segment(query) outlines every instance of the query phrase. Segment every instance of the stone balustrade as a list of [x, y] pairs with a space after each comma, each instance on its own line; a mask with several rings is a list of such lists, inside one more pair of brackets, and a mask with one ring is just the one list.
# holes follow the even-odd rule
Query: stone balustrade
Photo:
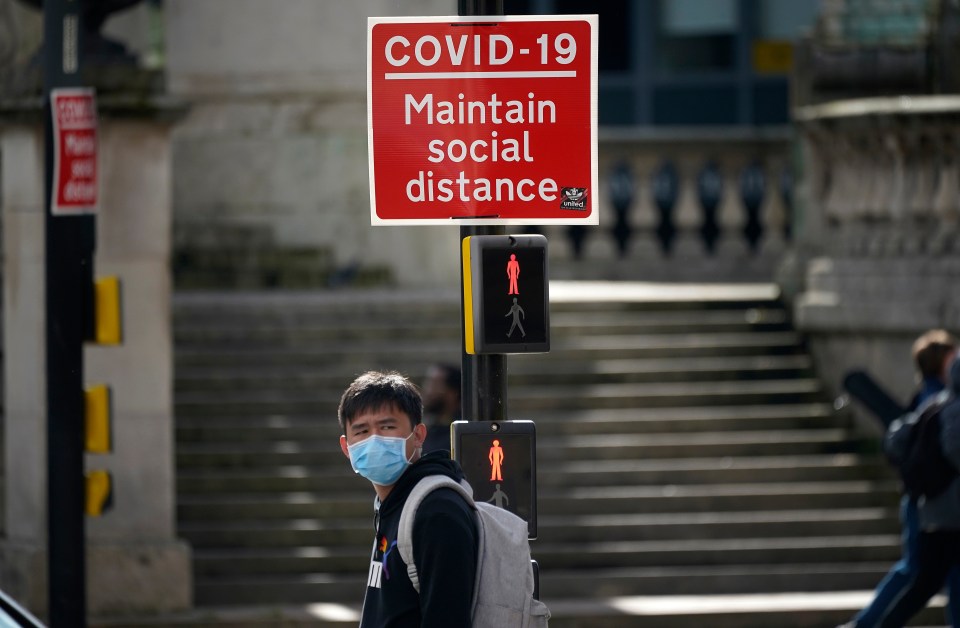
[[913, 339], [928, 328], [960, 329], [960, 241], [960, 96], [933, 95], [858, 99], [801, 107], [796, 113], [802, 146], [805, 175], [799, 187], [799, 224], [794, 261], [803, 275], [795, 303], [796, 322], [810, 339], [812, 350], [830, 382], [839, 383], [845, 369], [869, 367], [890, 388], [905, 397], [914, 383], [909, 348]]
[[601, 130], [599, 174], [600, 226], [585, 228], [551, 227], [543, 231], [551, 238], [551, 273], [554, 277], [692, 281], [771, 281], [777, 261], [791, 241], [793, 224], [792, 215], [794, 171], [791, 153], [793, 134], [789, 128], [757, 129], [697, 129], [627, 130], [612, 128]]

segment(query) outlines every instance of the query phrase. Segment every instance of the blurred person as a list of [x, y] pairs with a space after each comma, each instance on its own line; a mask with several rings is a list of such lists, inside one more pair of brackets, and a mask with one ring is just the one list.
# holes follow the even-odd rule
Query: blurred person
[[427, 427], [427, 436], [423, 446], [424, 453], [442, 450], [449, 451], [451, 447], [450, 440], [450, 426], [453, 421], [460, 419], [462, 413], [461, 402], [461, 370], [455, 365], [444, 363], [437, 363], [428, 368], [422, 389], [424, 410], [424, 422]]
[[[902, 558], [891, 569], [877, 587], [873, 600], [849, 622], [838, 628], [873, 628], [879, 624], [885, 613], [912, 582], [918, 571], [918, 545], [920, 533], [920, 526], [917, 500], [904, 493], [901, 499], [900, 512], [902, 531]], [[956, 338], [944, 330], [928, 330], [914, 341], [911, 352], [918, 379], [917, 388], [908, 409], [913, 412], [946, 388], [947, 370], [956, 352], [958, 344]], [[952, 569], [949, 574], [948, 584], [949, 594], [948, 617], [960, 618], [960, 569]]]
[[[915, 571], [909, 583], [886, 610], [880, 623], [881, 628], [901, 628], [918, 612], [924, 608], [931, 597], [939, 591], [960, 566], [960, 475], [955, 474], [950, 484], [943, 493], [918, 499], [919, 530], [913, 551]], [[954, 359], [949, 367], [947, 400], [939, 415], [940, 428], [939, 443], [943, 454], [955, 469], [960, 469], [960, 360]], [[894, 461], [905, 453], [910, 437], [909, 422], [898, 420], [890, 427], [885, 444], [888, 454]], [[951, 587], [950, 596], [954, 602], [956, 590]]]

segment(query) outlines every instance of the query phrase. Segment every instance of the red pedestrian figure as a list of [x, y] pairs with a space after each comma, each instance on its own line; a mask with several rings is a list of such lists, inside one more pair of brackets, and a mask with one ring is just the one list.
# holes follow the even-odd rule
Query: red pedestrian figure
[[510, 281], [508, 295], [519, 294], [518, 285], [518, 279], [520, 272], [520, 265], [516, 258], [516, 254], [510, 254], [510, 261], [508, 262], [506, 271]]
[[504, 457], [503, 449], [500, 445], [499, 440], [494, 440], [489, 452], [488, 458], [492, 468], [490, 481], [502, 481], [502, 477], [501, 468]]

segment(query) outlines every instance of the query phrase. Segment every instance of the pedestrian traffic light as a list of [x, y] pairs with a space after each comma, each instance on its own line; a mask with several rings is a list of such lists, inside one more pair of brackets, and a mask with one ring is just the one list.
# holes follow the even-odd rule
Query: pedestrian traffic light
[[469, 354], [495, 354], [540, 353], [549, 351], [549, 305], [547, 259], [547, 239], [541, 235], [499, 235], [495, 236], [470, 236], [463, 239], [462, 250], [464, 305], [464, 349]]
[[536, 457], [536, 436], [535, 425], [532, 421], [519, 420], [498, 422], [486, 421], [455, 421], [452, 425], [452, 456], [460, 465], [474, 492], [474, 501], [491, 503], [513, 513], [527, 521], [529, 538], [534, 539], [537, 534]]

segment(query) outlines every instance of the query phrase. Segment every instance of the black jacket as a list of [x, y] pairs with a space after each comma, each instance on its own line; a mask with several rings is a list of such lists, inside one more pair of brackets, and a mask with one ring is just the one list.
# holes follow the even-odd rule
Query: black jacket
[[470, 610], [474, 587], [478, 541], [475, 516], [469, 505], [451, 489], [438, 489], [425, 498], [418, 510], [413, 529], [414, 556], [421, 588], [419, 596], [413, 587], [396, 545], [401, 511], [412, 488], [422, 478], [429, 475], [446, 475], [458, 481], [464, 477], [459, 466], [445, 451], [425, 455], [404, 472], [384, 502], [378, 505], [377, 527], [360, 628], [470, 628]]

